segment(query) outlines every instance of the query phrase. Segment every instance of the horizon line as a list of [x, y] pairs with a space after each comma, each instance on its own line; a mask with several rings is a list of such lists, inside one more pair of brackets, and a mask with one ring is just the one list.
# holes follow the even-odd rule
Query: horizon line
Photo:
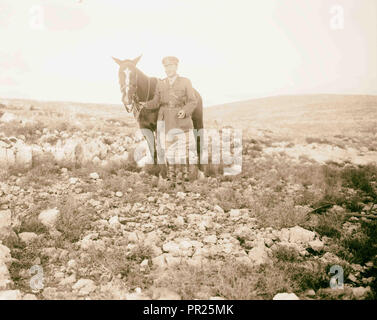
[[[207, 108], [219, 106], [223, 106], [227, 104], [242, 103], [254, 100], [258, 100], [262, 99], [292, 96], [317, 96], [321, 95], [344, 96], [368, 96], [377, 97], [377, 92], [376, 94], [358, 93], [359, 94], [351, 93], [302, 93], [298, 94], [286, 94], [266, 95], [262, 95], [257, 97], [253, 97], [247, 98], [243, 100], [234, 100], [222, 103], [213, 104], [205, 106], [204, 108]], [[71, 100], [57, 100], [38, 98], [20, 98], [8, 97], [0, 96], [0, 100], [12, 100], [31, 101], [47, 103], [73, 103], [99, 105], [123, 106], [122, 103], [102, 102], [98, 102], [86, 101], [86, 102], [78, 100], [75, 101]]]

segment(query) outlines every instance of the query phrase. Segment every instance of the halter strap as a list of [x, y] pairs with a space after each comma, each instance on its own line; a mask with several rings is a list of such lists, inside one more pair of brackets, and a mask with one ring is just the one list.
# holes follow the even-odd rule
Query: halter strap
[[[137, 94], [138, 84], [138, 75], [136, 71], [136, 88], [135, 92], [131, 97], [131, 102], [132, 106], [130, 110], [126, 105], [125, 107], [128, 113], [132, 112], [135, 107], [136, 107], [137, 112], [139, 112], [141, 108], [140, 107], [139, 98]], [[145, 102], [149, 101], [150, 89], [150, 81], [151, 81], [149, 77], [147, 77], [148, 79], [148, 87], [147, 94]], [[126, 86], [126, 84], [122, 84], [120, 89], [124, 96], [125, 93], [124, 90]]]

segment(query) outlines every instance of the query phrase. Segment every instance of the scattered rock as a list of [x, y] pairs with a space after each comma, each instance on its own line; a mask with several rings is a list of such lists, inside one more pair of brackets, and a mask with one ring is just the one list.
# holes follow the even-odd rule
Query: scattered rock
[[173, 256], [170, 254], [165, 254], [165, 260], [168, 267], [173, 267], [178, 265], [181, 263], [181, 259], [182, 258]]
[[159, 268], [163, 269], [167, 267], [167, 263], [166, 263], [164, 254], [162, 254], [152, 259], [152, 265], [158, 268]]
[[224, 213], [224, 211], [219, 205], [215, 205], [213, 211], [214, 209], [214, 212], [222, 214]]
[[316, 294], [314, 290], [313, 289], [310, 289], [306, 290], [304, 294], [305, 296], [314, 297]]
[[232, 218], [237, 218], [241, 216], [241, 211], [238, 209], [231, 209], [229, 213], [231, 219]]
[[109, 219], [109, 223], [110, 227], [120, 227], [119, 217], [118, 216], [114, 216]]
[[178, 216], [174, 221], [175, 225], [180, 227], [184, 226], [185, 222], [183, 217], [182, 216]]
[[268, 253], [270, 249], [269, 249], [263, 245], [265, 244], [261, 244], [253, 248], [249, 251], [248, 256], [251, 261], [253, 264], [258, 266], [264, 264], [271, 264], [272, 262], [271, 258], [270, 258]]
[[27, 244], [31, 243], [32, 242], [37, 239], [38, 239], [38, 235], [36, 233], [30, 232], [23, 232], [19, 234], [18, 235], [21, 240]]
[[202, 267], [202, 265], [206, 263], [207, 260], [201, 256], [200, 255], [196, 255], [198, 256], [195, 256], [186, 260], [186, 263], [189, 265], [193, 267]]
[[152, 291], [152, 299], [155, 300], [181, 300], [181, 296], [175, 292], [167, 288], [153, 288]]
[[179, 256], [180, 252], [180, 248], [178, 244], [172, 241], [165, 243], [162, 247], [163, 251], [169, 253], [173, 254], [174, 255]]
[[293, 293], [280, 293], [276, 294], [273, 298], [273, 300], [301, 300]]
[[199, 181], [205, 180], [205, 176], [204, 171], [203, 173], [200, 169], [199, 171], [198, 169], [197, 178]]
[[359, 264], [351, 264], [351, 268], [356, 272], [363, 272], [364, 270], [364, 268]]
[[7, 229], [11, 227], [11, 222], [12, 224], [11, 217], [11, 211], [9, 210], [0, 210], [0, 233], [1, 231], [2, 230]]
[[115, 196], [120, 198], [123, 197], [123, 193], [119, 191], [115, 193]]
[[325, 264], [331, 263], [332, 264], [339, 264], [343, 261], [341, 259], [334, 254], [330, 252], [326, 252], [319, 260]]
[[5, 264], [3, 265], [10, 266], [12, 260], [9, 248], [5, 246], [0, 243], [0, 265]]
[[375, 280], [375, 278], [373, 277], [367, 277], [369, 278], [364, 278], [362, 279], [362, 283], [365, 285], [369, 285], [373, 283]]
[[312, 241], [313, 241], [315, 237], [315, 233], [311, 231], [305, 229], [299, 226], [296, 226], [289, 229], [289, 241], [291, 242], [307, 244]]
[[0, 121], [1, 122], [8, 123], [14, 121], [18, 120], [17, 119], [17, 116], [14, 114], [7, 112], [6, 112], [1, 116]]
[[44, 225], [49, 228], [51, 228], [55, 227], [55, 225], [59, 216], [60, 213], [58, 209], [56, 208], [52, 208], [54, 209], [48, 209], [41, 212], [38, 217], [39, 221]]
[[145, 259], [141, 262], [140, 267], [144, 268], [148, 266], [149, 260], [147, 259]]
[[72, 184], [76, 184], [77, 183], [79, 179], [74, 177], [72, 177], [69, 179], [69, 183]]
[[100, 178], [98, 174], [99, 173], [94, 172], [93, 173], [89, 173], [91, 174], [89, 175], [91, 179], [96, 180]]
[[75, 274], [73, 274], [61, 280], [59, 283], [60, 286], [64, 286], [71, 285], [76, 282], [76, 278]]
[[313, 241], [311, 241], [308, 243], [310, 248], [317, 252], [318, 252], [322, 251], [324, 247], [324, 243], [321, 240], [317, 239]]
[[76, 260], [72, 259], [67, 262], [67, 267], [71, 269], [75, 269], [77, 267], [77, 263]]
[[126, 294], [125, 300], [151, 300], [151, 298], [147, 295], [143, 293], [142, 293], [140, 288], [136, 288], [134, 293], [130, 293]]
[[217, 239], [216, 235], [209, 235], [211, 236], [206, 236], [203, 240], [204, 243], [211, 244], [216, 244], [217, 240]]
[[349, 280], [355, 283], [357, 283], [358, 282], [356, 277], [354, 277], [356, 276], [350, 273], [348, 277]]
[[23, 300], [38, 300], [38, 298], [33, 294], [25, 294], [22, 299]]
[[367, 287], [360, 287], [352, 288], [352, 292], [354, 296], [356, 299], [360, 299], [364, 298], [371, 292], [371, 288], [369, 286]]
[[195, 246], [194, 245], [191, 241], [186, 240], [182, 240], [179, 244], [179, 246], [182, 251], [186, 251], [191, 249]]
[[185, 199], [186, 195], [185, 193], [181, 192], [177, 192], [176, 196], [177, 196], [178, 199], [183, 200]]
[[2, 289], [6, 289], [13, 283], [10, 276], [8, 268], [3, 262], [2, 264], [0, 259], [0, 290]]
[[128, 234], [128, 241], [132, 243], [136, 243], [140, 241], [140, 239], [137, 233], [136, 232], [132, 232]]
[[15, 143], [14, 147], [15, 153], [15, 163], [20, 166], [23, 167], [30, 168], [32, 164], [32, 147], [25, 144], [20, 140]]
[[3, 290], [5, 291], [0, 291], [0, 300], [21, 300], [22, 298], [20, 290]]
[[77, 281], [72, 287], [73, 290], [78, 290], [79, 292], [77, 293], [81, 296], [87, 295], [95, 291], [96, 289], [96, 287], [95, 282], [89, 279], [81, 279]]
[[42, 293], [43, 298], [47, 300], [52, 300], [56, 299], [57, 291], [57, 289], [53, 287], [45, 287]]

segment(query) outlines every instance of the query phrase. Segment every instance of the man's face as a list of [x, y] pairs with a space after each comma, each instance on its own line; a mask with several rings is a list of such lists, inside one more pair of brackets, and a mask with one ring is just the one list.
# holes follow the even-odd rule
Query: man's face
[[177, 73], [177, 66], [178, 68], [177, 64], [166, 64], [168, 65], [164, 65], [165, 70], [166, 74], [168, 77], [172, 77], [176, 75]]

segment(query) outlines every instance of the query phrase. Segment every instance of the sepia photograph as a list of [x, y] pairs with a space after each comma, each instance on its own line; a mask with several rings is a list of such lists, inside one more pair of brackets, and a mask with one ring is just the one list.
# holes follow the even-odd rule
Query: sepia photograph
[[[200, 315], [239, 316], [238, 301], [275, 300], [376, 300], [377, 291], [377, 0], [76, 0], [0, 0], [0, 300], [144, 300], [134, 315], [175, 317]], [[171, 300], [184, 300], [187, 304], [172, 304]]]

